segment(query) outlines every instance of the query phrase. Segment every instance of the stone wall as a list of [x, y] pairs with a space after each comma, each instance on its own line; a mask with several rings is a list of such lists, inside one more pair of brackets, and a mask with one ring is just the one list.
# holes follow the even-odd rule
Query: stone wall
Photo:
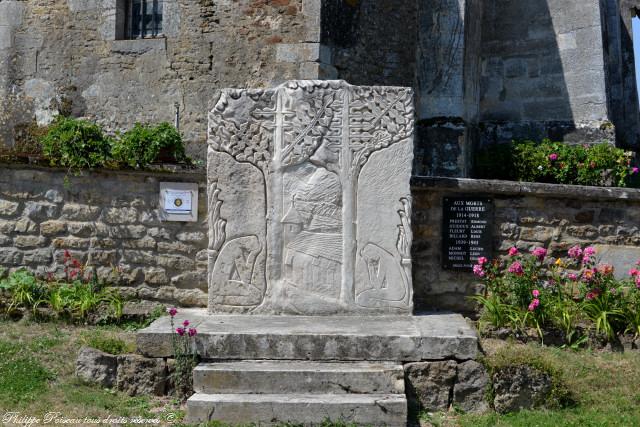
[[[102, 171], [84, 172], [79, 176], [69, 175], [65, 185], [65, 170], [0, 165], [0, 268], [13, 269], [24, 265], [44, 276], [51, 272], [58, 277], [64, 277], [63, 262], [65, 248], [81, 260], [96, 266], [100, 278], [119, 285], [130, 295], [188, 306], [207, 306], [206, 255], [207, 239], [205, 175], [198, 173], [151, 173]], [[640, 190], [616, 189], [444, 178], [414, 178], [412, 185], [414, 201], [414, 302], [416, 310], [447, 309], [466, 312], [473, 309], [466, 297], [480, 290], [479, 284], [472, 274], [446, 271], [441, 268], [442, 197], [450, 195], [490, 196], [495, 199], [494, 252], [497, 256], [513, 245], [525, 250], [535, 246], [547, 246], [558, 256], [575, 244], [597, 244], [604, 260], [614, 263], [623, 275], [629, 264], [640, 258]], [[161, 222], [158, 218], [159, 182], [198, 182], [200, 189], [198, 223]]]
[[266, 87], [293, 78], [318, 78], [320, 47], [319, 0], [199, 0], [164, 0], [163, 37], [143, 40], [119, 40], [117, 16], [121, 0], [0, 0], [0, 144], [13, 145], [19, 126], [35, 121], [44, 125], [60, 112], [94, 119], [112, 131], [129, 128], [136, 122], [174, 122], [176, 102], [180, 110], [180, 128], [189, 145], [190, 154], [203, 159], [208, 105], [216, 89], [228, 87]]
[[488, 0], [484, 2], [482, 28], [480, 118], [482, 130], [482, 143], [509, 142], [514, 139], [541, 139], [545, 137], [576, 142], [590, 142], [615, 141], [614, 122], [619, 122], [615, 115], [617, 111], [610, 108], [618, 91], [609, 79], [606, 69], [609, 63], [621, 66], [620, 62], [606, 57], [609, 48], [606, 32], [607, 14], [615, 21], [616, 7], [607, 9], [605, 2], [598, 0], [534, 0], [523, 2], [500, 0]]
[[443, 270], [441, 266], [442, 200], [445, 196], [462, 195], [493, 198], [495, 205], [493, 251], [495, 256], [502, 255], [512, 246], [527, 251], [536, 246], [549, 247], [552, 256], [566, 256], [566, 250], [573, 245], [596, 245], [602, 261], [612, 263], [616, 268], [617, 273], [623, 277], [631, 266], [640, 258], [640, 190], [557, 185], [445, 178], [413, 178], [412, 191], [414, 199], [414, 235], [413, 254], [415, 306], [424, 309], [450, 309], [456, 311], [469, 311], [473, 307], [466, 297], [481, 291], [481, 284], [469, 273]]
[[[95, 172], [82, 172], [79, 176], [67, 175], [66, 171], [38, 168], [23, 168], [0, 164], [0, 267], [9, 270], [25, 265], [45, 278], [51, 273], [58, 278], [64, 278], [64, 251], [67, 250], [80, 261], [97, 267], [98, 279], [121, 286], [126, 295], [175, 303], [185, 306], [207, 306], [207, 259], [206, 192], [203, 173], [146, 173], [101, 171]], [[159, 218], [159, 182], [200, 182], [198, 223], [161, 222]]]

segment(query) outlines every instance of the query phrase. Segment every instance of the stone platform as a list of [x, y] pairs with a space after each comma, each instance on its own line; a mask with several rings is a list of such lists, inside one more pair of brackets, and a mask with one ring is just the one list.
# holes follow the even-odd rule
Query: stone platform
[[[406, 362], [428, 360], [454, 359], [460, 361], [475, 359], [478, 351], [478, 340], [475, 330], [467, 324], [460, 314], [427, 314], [411, 316], [332, 316], [322, 317], [312, 316], [240, 315], [210, 315], [203, 309], [182, 309], [175, 319], [176, 326], [187, 318], [198, 331], [195, 342], [198, 354], [204, 360], [294, 360], [337, 361], [387, 361]], [[149, 357], [172, 357], [170, 318], [166, 316], [157, 320], [150, 326], [138, 332], [137, 339], [138, 352]]]

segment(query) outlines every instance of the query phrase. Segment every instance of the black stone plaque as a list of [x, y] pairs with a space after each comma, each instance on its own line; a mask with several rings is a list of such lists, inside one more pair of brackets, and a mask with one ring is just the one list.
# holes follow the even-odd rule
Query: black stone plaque
[[443, 250], [442, 257], [444, 269], [470, 271], [477, 262], [478, 257], [491, 258], [492, 252], [494, 203], [492, 199], [479, 197], [444, 197], [443, 202], [443, 223], [442, 234]]

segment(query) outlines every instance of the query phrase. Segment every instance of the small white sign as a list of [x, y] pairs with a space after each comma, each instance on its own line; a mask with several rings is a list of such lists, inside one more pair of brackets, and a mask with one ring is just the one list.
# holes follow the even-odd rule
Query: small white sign
[[160, 217], [162, 221], [197, 222], [199, 201], [198, 200], [198, 183], [182, 183], [160, 182], [160, 201], [159, 205]]
[[181, 214], [190, 214], [192, 207], [192, 195], [190, 191], [185, 191], [165, 190], [166, 192], [164, 200], [164, 210], [170, 213]]

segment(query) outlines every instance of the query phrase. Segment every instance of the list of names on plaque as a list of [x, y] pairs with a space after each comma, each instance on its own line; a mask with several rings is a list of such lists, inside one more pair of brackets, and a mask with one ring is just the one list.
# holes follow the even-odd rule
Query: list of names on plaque
[[443, 201], [443, 250], [442, 257], [444, 269], [455, 270], [471, 270], [479, 257], [491, 258], [493, 218], [493, 200], [489, 198], [467, 197], [445, 197]]

